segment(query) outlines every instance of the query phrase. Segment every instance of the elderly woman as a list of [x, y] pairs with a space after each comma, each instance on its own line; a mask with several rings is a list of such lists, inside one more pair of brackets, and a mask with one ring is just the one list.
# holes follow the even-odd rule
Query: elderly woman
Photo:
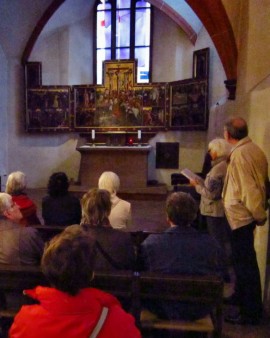
[[[98, 253], [96, 263], [96, 270], [130, 270], [134, 268], [135, 260], [135, 256], [132, 238], [130, 234], [117, 229], [112, 228], [109, 220], [109, 216], [111, 211], [111, 206], [110, 193], [106, 190], [105, 190], [95, 188], [90, 190], [85, 194], [83, 196], [81, 201], [82, 209], [82, 214], [81, 227], [92, 235], [97, 241]], [[74, 225], [70, 227], [78, 227], [78, 225]]]
[[227, 170], [227, 160], [231, 150], [231, 146], [224, 139], [218, 138], [211, 141], [208, 146], [208, 150], [212, 160], [212, 167], [205, 179], [204, 183], [190, 180], [190, 183], [195, 186], [196, 191], [201, 195], [200, 210], [201, 214], [206, 216], [207, 227], [209, 234], [215, 238], [224, 250], [226, 250], [226, 245], [229, 241], [230, 228], [225, 215], [221, 196], [225, 177]]
[[112, 205], [111, 212], [109, 218], [111, 224], [113, 228], [122, 229], [126, 230], [130, 228], [131, 224], [131, 204], [125, 200], [121, 199], [116, 195], [120, 187], [120, 180], [117, 174], [113, 172], [107, 171], [103, 172], [99, 179], [98, 185], [99, 189], [104, 189], [110, 192]]
[[113, 296], [100, 290], [89, 287], [94, 274], [96, 251], [96, 244], [93, 238], [79, 228], [68, 228], [52, 239], [43, 254], [41, 266], [44, 274], [50, 283], [51, 287], [38, 286], [34, 289], [24, 291], [28, 295], [38, 301], [40, 304], [23, 306], [14, 321], [9, 333], [9, 338], [56, 338], [60, 337], [71, 338], [84, 338], [88, 337], [111, 338], [140, 338], [141, 334], [135, 325], [134, 318], [123, 310], [118, 300]]
[[8, 177], [6, 185], [6, 193], [10, 194], [14, 203], [18, 205], [23, 216], [22, 221], [21, 219], [21, 224], [25, 226], [42, 224], [37, 216], [37, 208], [34, 202], [29, 198], [25, 192], [26, 188], [26, 176], [22, 171], [17, 171], [11, 173]]

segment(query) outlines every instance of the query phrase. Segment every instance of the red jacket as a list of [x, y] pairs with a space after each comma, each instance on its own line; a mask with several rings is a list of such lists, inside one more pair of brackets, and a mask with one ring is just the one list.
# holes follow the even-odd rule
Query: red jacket
[[123, 310], [117, 299], [113, 296], [100, 290], [92, 288], [82, 289], [78, 295], [72, 296], [53, 288], [39, 286], [32, 290], [27, 290], [26, 293], [35, 299], [39, 300], [40, 304], [23, 306], [15, 318], [9, 333], [9, 338], [84, 338], [88, 338], [96, 325], [99, 319], [103, 306], [109, 307], [108, 316], [97, 338], [140, 338], [141, 334], [134, 324], [134, 318]]
[[21, 222], [21, 224], [25, 226], [42, 224], [37, 216], [37, 208], [33, 201], [25, 194], [22, 194], [18, 195], [12, 195], [12, 201], [18, 205], [23, 216], [23, 218]]

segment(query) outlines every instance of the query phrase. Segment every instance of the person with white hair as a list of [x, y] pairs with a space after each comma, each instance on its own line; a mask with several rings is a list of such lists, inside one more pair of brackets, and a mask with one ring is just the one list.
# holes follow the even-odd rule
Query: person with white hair
[[38, 265], [40, 262], [44, 247], [44, 243], [37, 230], [32, 227], [24, 227], [21, 223], [23, 216], [18, 205], [12, 200], [12, 196], [6, 193], [0, 193], [0, 239], [1, 237], [0, 246], [0, 264], [25, 265]]
[[200, 181], [190, 180], [190, 182], [201, 196], [200, 207], [200, 213], [206, 217], [207, 229], [210, 235], [214, 237], [226, 252], [230, 251], [229, 244], [230, 227], [227, 220], [225, 214], [221, 195], [227, 170], [227, 159], [231, 150], [231, 145], [222, 138], [218, 138], [211, 140], [208, 146], [208, 151], [212, 159], [211, 168], [204, 181]]
[[127, 230], [131, 227], [131, 204], [125, 200], [121, 199], [116, 195], [119, 190], [120, 186], [120, 180], [117, 174], [110, 171], [106, 171], [102, 173], [99, 179], [98, 184], [99, 189], [104, 189], [110, 192], [112, 206], [111, 211], [109, 218], [110, 223], [113, 228]]
[[41, 224], [41, 223], [37, 215], [37, 208], [35, 204], [27, 195], [25, 191], [27, 183], [26, 180], [26, 176], [22, 171], [17, 171], [11, 173], [8, 177], [6, 185], [6, 193], [10, 194], [14, 203], [18, 205], [23, 216], [20, 222], [25, 226], [33, 225], [37, 225]]

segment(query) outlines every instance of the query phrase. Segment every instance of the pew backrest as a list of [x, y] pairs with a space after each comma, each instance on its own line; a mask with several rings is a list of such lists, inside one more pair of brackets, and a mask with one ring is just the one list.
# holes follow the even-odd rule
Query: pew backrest
[[222, 279], [216, 275], [206, 276], [190, 276], [168, 275], [161, 275], [158, 273], [145, 273], [141, 273], [140, 280], [140, 301], [150, 300], [158, 301], [165, 300], [169, 301], [208, 305], [212, 310], [210, 314], [203, 319], [199, 321], [167, 320], [154, 318], [154, 319], [150, 321], [142, 316], [140, 323], [142, 328], [162, 329], [166, 329], [184, 331], [201, 331], [210, 332], [216, 337], [221, 337], [222, 327], [222, 317], [223, 289], [224, 285]]
[[[141, 309], [142, 302], [147, 299], [158, 300], [169, 300], [185, 302], [191, 302], [199, 304], [207, 304], [211, 306], [213, 310], [211, 313], [212, 330], [216, 337], [221, 337], [222, 323], [222, 312], [223, 282], [218, 276], [186, 276], [176, 275], [172, 276], [146, 272], [139, 273], [130, 271], [99, 272], [94, 273], [96, 274], [90, 286], [98, 288], [114, 295], [121, 300], [128, 301], [129, 311], [134, 315], [137, 325], [142, 328], [159, 328], [183, 330], [203, 330], [203, 326], [193, 325], [189, 324], [188, 326], [183, 325], [183, 322], [168, 322], [163, 321], [158, 324], [157, 319], [153, 323], [140, 321]], [[15, 266], [0, 264], [0, 293], [5, 294], [5, 292], [17, 292], [21, 293], [25, 289], [32, 288], [38, 285], [49, 285], [39, 266]], [[12, 312], [15, 315], [19, 308]], [[4, 312], [0, 312], [0, 316], [4, 316]]]

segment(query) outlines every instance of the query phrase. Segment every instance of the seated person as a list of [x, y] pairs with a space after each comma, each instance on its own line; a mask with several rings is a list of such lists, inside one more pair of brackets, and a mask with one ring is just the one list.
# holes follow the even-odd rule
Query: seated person
[[50, 176], [47, 188], [49, 194], [42, 199], [42, 216], [46, 225], [56, 225], [65, 226], [75, 224], [79, 224], [81, 219], [81, 208], [79, 199], [68, 192], [69, 184], [67, 175], [63, 172], [56, 172]]
[[123, 310], [117, 299], [113, 296], [100, 290], [89, 287], [94, 276], [96, 249], [95, 240], [87, 233], [78, 228], [66, 228], [62, 233], [54, 237], [48, 244], [43, 254], [41, 266], [44, 274], [50, 283], [51, 287], [38, 286], [34, 289], [24, 291], [27, 295], [39, 301], [39, 304], [23, 306], [14, 321], [9, 333], [9, 338], [56, 338], [60, 337], [67, 338], [84, 338], [88, 337], [111, 338], [140, 338], [141, 334], [134, 324], [134, 318]]
[[131, 224], [131, 204], [125, 200], [121, 199], [116, 195], [120, 187], [120, 180], [118, 176], [113, 172], [107, 171], [103, 172], [99, 179], [98, 185], [99, 189], [103, 189], [108, 190], [111, 196], [111, 201], [112, 205], [111, 212], [109, 217], [110, 223], [113, 228], [119, 229], [123, 229], [125, 230], [130, 228]]
[[[190, 194], [182, 192], [174, 192], [167, 198], [166, 205], [167, 218], [170, 228], [161, 234], [150, 234], [142, 244], [142, 257], [145, 270], [167, 274], [198, 275], [205, 275], [214, 274], [223, 275], [226, 271], [222, 251], [214, 239], [207, 234], [199, 232], [189, 225], [196, 218], [198, 208], [197, 204]], [[188, 319], [193, 320], [204, 316], [209, 313], [210, 309], [204, 305], [186, 304], [166, 301], [155, 303], [147, 301], [144, 306], [149, 310], [162, 318], [171, 319]]]
[[[96, 270], [129, 270], [133, 269], [135, 261], [135, 254], [131, 237], [129, 233], [117, 229], [113, 229], [111, 226], [108, 218], [111, 210], [111, 206], [110, 193], [106, 190], [105, 190], [95, 188], [90, 190], [83, 196], [81, 201], [82, 205], [82, 219], [80, 227], [82, 227], [85, 231], [90, 233], [97, 241], [98, 252], [96, 262]], [[78, 227], [78, 225], [74, 225], [70, 227]]]
[[26, 175], [22, 172], [18, 171], [10, 174], [8, 177], [6, 185], [6, 192], [12, 196], [13, 202], [17, 204], [19, 207], [23, 216], [21, 222], [24, 226], [35, 225], [41, 224], [41, 223], [37, 215], [37, 208], [34, 202], [29, 198], [25, 192], [26, 186]]
[[0, 263], [17, 265], [21, 264], [30, 265], [38, 265], [40, 261], [43, 252], [44, 244], [37, 230], [31, 227], [24, 227], [21, 223], [23, 216], [18, 205], [14, 203], [11, 196], [5, 193], [0, 193]]

